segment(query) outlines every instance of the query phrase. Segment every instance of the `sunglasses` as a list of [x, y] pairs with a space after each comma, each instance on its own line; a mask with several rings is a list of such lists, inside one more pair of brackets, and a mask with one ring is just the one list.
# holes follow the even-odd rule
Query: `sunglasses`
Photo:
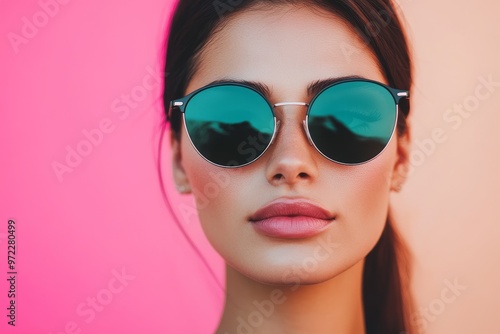
[[222, 167], [243, 167], [255, 161], [264, 154], [273, 142], [277, 134], [279, 123], [274, 112], [274, 108], [291, 105], [308, 107], [303, 125], [309, 142], [326, 158], [336, 163], [347, 165], [356, 165], [365, 163], [377, 157], [387, 146], [395, 130], [398, 114], [398, 104], [401, 98], [409, 98], [409, 91], [396, 89], [375, 81], [364, 79], [348, 79], [335, 82], [320, 90], [309, 103], [299, 102], [285, 102], [273, 104], [256, 88], [245, 84], [234, 82], [215, 83], [203, 87], [182, 98], [171, 101], [169, 113], [177, 109], [182, 113], [187, 134], [193, 146], [202, 157], [213, 164]]

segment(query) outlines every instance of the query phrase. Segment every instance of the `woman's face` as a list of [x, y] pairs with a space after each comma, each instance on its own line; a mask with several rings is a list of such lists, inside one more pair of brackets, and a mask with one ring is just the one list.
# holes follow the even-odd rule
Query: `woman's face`
[[[406, 147], [395, 135], [386, 148], [376, 159], [358, 166], [345, 166], [326, 160], [308, 141], [302, 123], [305, 118], [306, 108], [302, 106], [284, 106], [275, 108], [276, 117], [280, 120], [279, 132], [274, 142], [259, 160], [244, 167], [228, 169], [215, 166], [203, 159], [192, 146], [183, 127], [180, 142], [173, 142], [175, 183], [191, 188], [197, 202], [200, 221], [209, 241], [232, 268], [255, 280], [272, 284], [309, 283], [322, 282], [339, 274], [363, 259], [378, 241], [387, 219], [390, 188], [401, 181]], [[281, 6], [279, 7], [244, 11], [230, 18], [203, 51], [199, 59], [199, 66], [187, 89], [187, 94], [216, 80], [233, 79], [259, 82], [269, 87], [271, 103], [290, 101], [310, 102], [306, 87], [318, 80], [354, 75], [386, 83], [374, 57], [363, 42], [347, 24], [331, 14], [306, 7]], [[272, 202], [299, 207], [305, 203], [311, 203], [324, 209], [329, 217], [321, 230], [308, 234], [287, 235], [287, 231], [272, 235], [256, 228], [256, 224], [251, 220], [257, 211]], [[307, 224], [299, 219], [296, 223]]]

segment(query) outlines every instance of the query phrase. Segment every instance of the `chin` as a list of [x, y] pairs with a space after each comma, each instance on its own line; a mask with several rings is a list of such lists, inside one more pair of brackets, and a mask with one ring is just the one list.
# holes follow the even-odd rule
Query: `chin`
[[254, 281], [265, 284], [271, 285], [295, 287], [301, 285], [312, 285], [326, 282], [344, 273], [349, 272], [351, 268], [359, 267], [357, 265], [363, 266], [364, 258], [359, 259], [342, 263], [325, 262], [314, 266], [303, 265], [304, 262], [298, 261], [292, 264], [279, 266], [274, 266], [270, 264], [266, 264], [246, 270], [233, 266], [232, 268]]

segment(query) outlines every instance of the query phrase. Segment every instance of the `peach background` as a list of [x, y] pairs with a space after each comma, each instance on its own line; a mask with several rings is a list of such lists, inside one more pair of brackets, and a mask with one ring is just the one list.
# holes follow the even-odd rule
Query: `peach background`
[[[21, 2], [0, 1], [0, 44], [2, 88], [0, 92], [0, 147], [1, 151], [0, 194], [0, 320], [1, 333], [210, 333], [216, 324], [223, 300], [222, 291], [203, 263], [179, 231], [162, 197], [156, 171], [157, 147], [161, 132], [161, 85], [155, 70], [161, 72], [164, 31], [173, 4], [169, 1], [66, 1], [44, 21], [41, 2], [30, 0]], [[498, 19], [500, 4], [496, 1], [460, 1], [400, 0], [399, 5], [405, 14], [415, 51], [416, 78], [413, 94], [413, 172], [402, 193], [394, 197], [395, 215], [416, 256], [415, 294], [420, 308], [415, 318], [430, 333], [499, 333], [500, 329], [496, 310], [500, 309], [500, 270], [496, 267], [500, 257], [500, 207], [496, 196], [500, 188], [499, 126], [500, 86], [494, 87], [488, 98], [473, 99], [481, 77], [500, 82], [500, 25]], [[167, 181], [167, 189], [175, 214], [216, 273], [219, 284], [223, 284], [223, 264], [204, 239], [198, 226], [191, 198], [179, 198]], [[7, 326], [6, 248], [8, 219], [15, 219], [17, 228], [17, 327]], [[53, 162], [65, 163], [67, 147], [85, 149], [85, 132], [100, 128], [107, 131], [87, 150], [87, 154], [59, 179], [53, 169]], [[465, 104], [473, 111], [455, 128], [443, 118], [454, 104]], [[21, 34], [25, 18], [40, 25], [15, 51], [9, 41], [9, 33]], [[429, 142], [438, 127], [446, 139], [431, 146]], [[453, 293], [447, 286], [456, 280], [464, 288]], [[122, 100], [124, 94], [132, 96], [129, 107]], [[90, 311], [92, 299], [96, 300], [99, 311]], [[160, 160], [168, 167], [168, 153]], [[123, 270], [126, 280], [115, 280]], [[163, 175], [168, 178], [169, 170], [165, 167]]]

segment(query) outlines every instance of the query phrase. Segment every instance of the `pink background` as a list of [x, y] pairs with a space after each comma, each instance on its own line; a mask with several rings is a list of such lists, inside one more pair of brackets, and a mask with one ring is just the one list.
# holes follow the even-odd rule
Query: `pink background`
[[[161, 132], [161, 73], [163, 58], [163, 41], [172, 6], [171, 1], [71, 1], [44, 9], [52, 15], [42, 15], [46, 1], [0, 1], [0, 72], [2, 80], [0, 95], [0, 170], [0, 332], [29, 334], [94, 333], [211, 333], [217, 323], [223, 300], [223, 264], [201, 234], [191, 197], [177, 197], [169, 181], [165, 184], [177, 217], [216, 273], [218, 284], [178, 229], [163, 199], [156, 169], [158, 144]], [[499, 264], [500, 254], [499, 155], [500, 85], [485, 91], [480, 77], [500, 83], [500, 26], [498, 19], [499, 1], [463, 1], [399, 0], [399, 6], [405, 14], [415, 51], [416, 79], [413, 94], [413, 172], [401, 195], [394, 196], [395, 215], [416, 256], [414, 290], [420, 310], [413, 316], [428, 333], [500, 333], [497, 311], [500, 307]], [[17, 327], [7, 326], [7, 220], [14, 219], [17, 227]], [[58, 177], [53, 164], [67, 164], [68, 148], [86, 154]], [[455, 104], [464, 104], [470, 111], [469, 116], [450, 119]], [[169, 179], [168, 150], [163, 150], [163, 176]], [[15, 47], [9, 39], [15, 34], [27, 37]], [[451, 294], [448, 286], [456, 281], [462, 288]], [[474, 99], [476, 89], [490, 94]], [[435, 131], [441, 132], [438, 142], [431, 143]], [[94, 144], [88, 144], [85, 133], [92, 133]], [[93, 298], [99, 311], [91, 311]], [[26, 22], [39, 24], [28, 30]], [[121, 99], [130, 96], [129, 104]]]

